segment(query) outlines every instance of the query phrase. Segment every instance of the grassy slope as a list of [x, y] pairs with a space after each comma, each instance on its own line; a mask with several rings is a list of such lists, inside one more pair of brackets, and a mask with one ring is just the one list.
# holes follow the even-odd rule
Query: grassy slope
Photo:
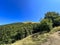
[[[21, 40], [17, 41], [13, 44], [11, 45], [40, 45], [40, 43], [45, 42], [47, 38], [48, 34], [46, 33], [47, 34], [38, 35], [40, 34], [31, 35]], [[37, 35], [37, 36], [36, 37], [36, 35]], [[33, 36], [34, 36], [34, 37], [33, 38]]]
[[[33, 35], [31, 35], [21, 40], [17, 41], [11, 45], [50, 45], [51, 44], [51, 45], [60, 45], [59, 41], [60, 42], [60, 37], [59, 37], [58, 32], [56, 32], [60, 30], [60, 27], [55, 27], [55, 28], [53, 28], [50, 32], [50, 33], [41, 34], [40, 36], [39, 33]], [[54, 40], [53, 39], [54, 39]], [[52, 41], [53, 41], [53, 42]]]

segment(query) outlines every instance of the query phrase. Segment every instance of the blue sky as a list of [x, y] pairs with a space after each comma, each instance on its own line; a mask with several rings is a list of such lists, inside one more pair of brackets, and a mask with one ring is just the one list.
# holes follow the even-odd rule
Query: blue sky
[[0, 0], [0, 24], [5, 24], [17, 22], [23, 22], [30, 21], [35, 22], [39, 22], [40, 19], [43, 18], [45, 13], [49, 11], [51, 11], [60, 12], [60, 0]]

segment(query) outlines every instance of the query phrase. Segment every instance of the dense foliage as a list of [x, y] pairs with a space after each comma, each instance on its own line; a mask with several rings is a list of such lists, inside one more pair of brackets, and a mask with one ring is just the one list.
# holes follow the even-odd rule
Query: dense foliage
[[14, 23], [5, 25], [1, 25], [0, 28], [0, 44], [4, 44], [5, 43], [6, 44], [13, 43], [17, 40], [20, 40], [28, 36], [29, 35], [39, 32], [41, 33], [44, 32], [49, 32], [52, 28], [56, 26], [60, 26], [60, 17], [59, 13], [53, 12], [47, 12], [45, 15], [44, 19], [43, 19], [38, 23], [34, 23], [30, 22], [26, 23]]
[[53, 27], [58, 26], [60, 26], [60, 14], [55, 12], [47, 12], [45, 15], [45, 19], [47, 19], [52, 20], [53, 24]]
[[40, 28], [40, 32], [48, 32], [53, 28], [52, 25], [53, 25], [52, 20], [44, 19], [41, 21], [39, 28], [40, 26], [39, 30]]
[[29, 22], [30, 23], [15, 23], [6, 25], [0, 26], [0, 43], [7, 43], [5, 44], [10, 43], [12, 43], [16, 41], [17, 40], [22, 39], [28, 36], [29, 35], [33, 34], [33, 30], [34, 32], [33, 27], [33, 26], [37, 25], [37, 24]]

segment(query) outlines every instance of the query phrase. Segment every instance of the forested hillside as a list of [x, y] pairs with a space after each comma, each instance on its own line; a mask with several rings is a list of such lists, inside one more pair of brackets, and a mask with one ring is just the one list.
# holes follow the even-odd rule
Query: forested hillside
[[32, 35], [36, 33], [40, 33], [38, 34], [40, 35], [44, 33], [48, 33], [55, 27], [60, 26], [60, 14], [55, 12], [48, 12], [44, 15], [46, 16], [42, 19], [41, 20], [41, 21], [37, 23], [36, 22], [32, 23], [34, 22], [27, 22], [23, 23], [25, 22], [15, 23], [4, 25], [0, 25], [0, 44], [10, 44], [15, 42], [19, 40], [21, 40], [25, 38], [30, 35]]

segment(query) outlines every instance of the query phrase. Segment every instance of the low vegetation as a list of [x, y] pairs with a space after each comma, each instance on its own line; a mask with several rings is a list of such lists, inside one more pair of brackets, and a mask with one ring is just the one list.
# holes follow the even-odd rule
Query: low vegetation
[[[23, 39], [15, 42], [15, 43], [13, 43], [12, 45], [57, 45], [57, 44], [60, 45], [60, 43], [59, 43], [60, 41], [59, 41], [60, 40], [60, 26], [58, 27], [53, 28], [49, 33], [39, 34], [39, 33], [37, 33], [29, 36]], [[55, 39], [57, 37], [57, 39]], [[47, 41], [48, 43], [46, 43]], [[56, 40], [58, 40], [56, 41]], [[59, 42], [58, 41], [59, 41]]]

